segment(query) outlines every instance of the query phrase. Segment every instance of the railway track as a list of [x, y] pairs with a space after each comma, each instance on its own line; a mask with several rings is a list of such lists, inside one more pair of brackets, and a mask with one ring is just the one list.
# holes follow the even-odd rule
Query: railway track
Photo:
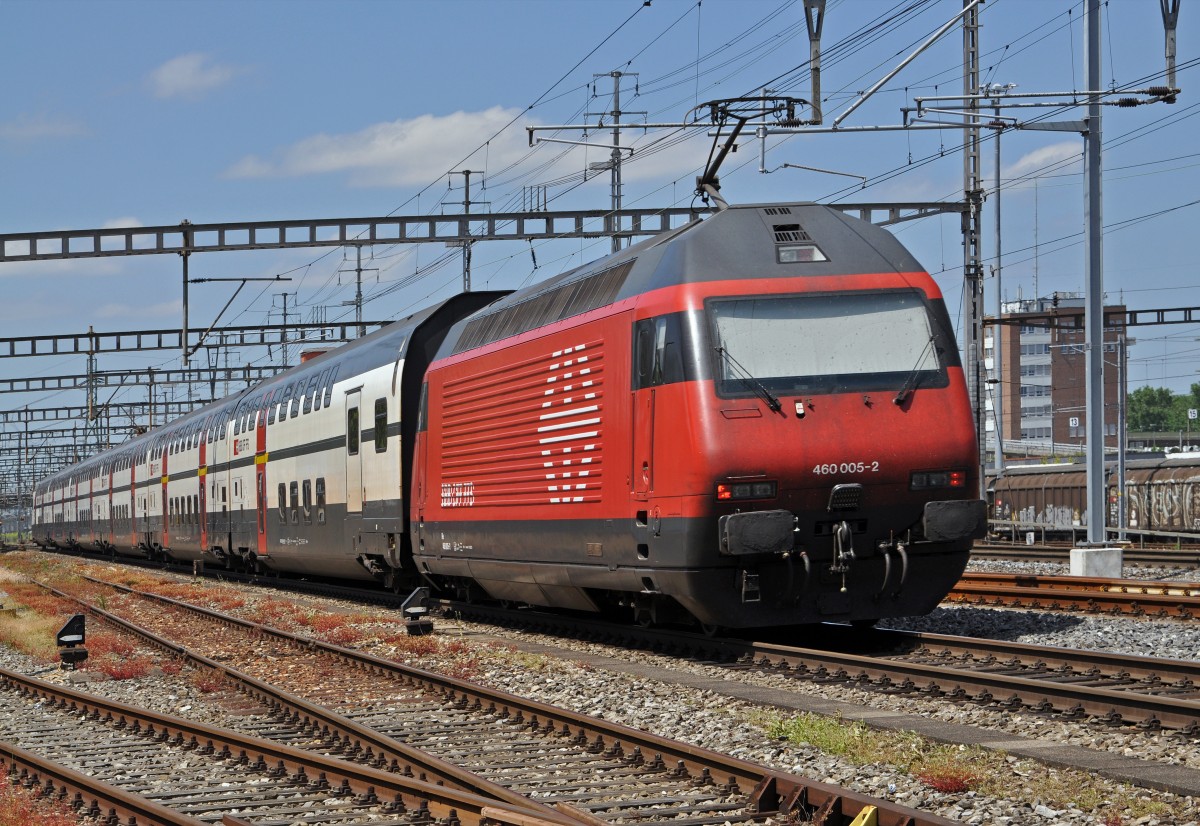
[[[781, 672], [785, 668], [812, 679], [868, 685], [893, 693], [913, 692], [1066, 714], [1075, 718], [1094, 717], [1108, 724], [1124, 723], [1194, 732], [1200, 709], [1188, 683], [1200, 685], [1200, 673], [1175, 661], [1065, 650], [967, 638], [876, 631], [868, 635], [840, 634], [835, 627], [822, 634], [831, 650], [795, 649], [796, 655], [787, 655], [787, 647], [757, 650], [747, 641], [726, 640], [717, 648], [700, 634], [616, 626], [597, 620], [569, 618], [537, 611], [516, 611], [445, 601], [444, 608], [470, 617], [552, 633], [592, 636], [630, 646], [650, 648], [667, 647], [686, 656], [698, 651], [718, 661], [765, 664]], [[1115, 604], [1123, 601], [1146, 616], [1187, 616], [1190, 610], [1183, 594], [1113, 594], [1109, 598]], [[1094, 594], [1077, 590], [1058, 602], [1051, 589], [1031, 597], [1030, 605], [1040, 602], [1041, 609], [1077, 603], [1079, 610], [1097, 610]], [[930, 659], [924, 640], [933, 640], [942, 652], [953, 650], [952, 658], [943, 654]], [[1129, 588], [1155, 589], [1159, 584], [1147, 581], [1129, 581]], [[911, 667], [904, 667], [891, 649], [902, 649], [912, 661]], [[1168, 686], [1178, 686], [1173, 699], [1157, 696]], [[1055, 674], [1042, 667], [1048, 655], [1054, 663]], [[1146, 609], [1152, 596], [1160, 601], [1151, 611]], [[838, 646], [849, 646], [851, 651], [839, 655]]]
[[559, 812], [540, 817], [530, 806], [516, 807], [491, 799], [220, 728], [148, 711], [0, 669], [0, 706], [5, 756], [14, 779], [47, 795], [70, 799], [78, 812], [109, 824], [191, 826], [220, 822], [230, 825], [258, 822], [290, 823], [296, 821], [405, 826], [412, 824], [494, 824], [565, 826], [577, 822]]
[[1193, 619], [1200, 615], [1200, 585], [1192, 583], [1065, 576], [1052, 576], [983, 572], [967, 572], [947, 596], [947, 601], [983, 606], [1014, 607], [1043, 610], [1170, 618]]
[[[1065, 563], [1069, 561], [1071, 543], [1052, 543], [1033, 545], [1014, 543], [986, 542], [976, 542], [972, 550], [972, 559], [992, 559], [996, 560]], [[1126, 564], [1149, 566], [1178, 567], [1200, 567], [1200, 546], [1164, 546], [1157, 547], [1143, 547], [1125, 546], [1122, 557]]]
[[[843, 824], [871, 809], [885, 826], [919, 826], [949, 823], [941, 818], [604, 721], [383, 660], [112, 583], [92, 580], [93, 587], [117, 590], [154, 610], [137, 609], [110, 594], [107, 612], [92, 604], [87, 609], [135, 631], [130, 615], [149, 626], [143, 637], [210, 668], [223, 669], [276, 716], [292, 724], [280, 733], [284, 740], [320, 733], [323, 744], [345, 758], [381, 767], [407, 761], [429, 780], [468, 787], [470, 793], [566, 814], [585, 824], [670, 820], [687, 823], [763, 823], [780, 816]], [[186, 632], [188, 649], [167, 640]]]
[[840, 626], [822, 626], [822, 649], [803, 648], [775, 641], [794, 635], [791, 631], [776, 631], [765, 641], [706, 637], [701, 634], [616, 626], [594, 620], [567, 618], [532, 611], [505, 616], [496, 609], [457, 604], [452, 608], [469, 617], [537, 632], [564, 634], [625, 647], [636, 647], [718, 663], [731, 670], [759, 670], [800, 680], [852, 684], [892, 694], [912, 694], [1054, 714], [1106, 726], [1135, 725], [1147, 730], [1172, 729], [1190, 737], [1200, 735], [1200, 666], [1194, 662], [1055, 648], [1002, 641], [912, 632], [852, 629]]

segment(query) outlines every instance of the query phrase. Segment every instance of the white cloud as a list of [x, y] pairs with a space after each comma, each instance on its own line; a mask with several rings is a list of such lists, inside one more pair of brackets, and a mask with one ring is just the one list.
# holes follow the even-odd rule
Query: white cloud
[[[351, 133], [315, 135], [274, 151], [271, 156], [247, 155], [228, 167], [223, 174], [229, 178], [295, 177], [334, 173], [346, 174], [352, 187], [426, 185], [437, 174], [462, 166], [478, 170], [503, 168], [531, 151], [523, 123], [505, 128], [521, 111], [497, 106], [478, 112], [457, 112], [441, 116], [429, 114], [372, 125]], [[623, 171], [626, 182], [688, 173], [702, 163], [704, 156], [686, 144], [642, 159], [636, 153]], [[588, 149], [548, 143], [540, 151], [543, 164], [552, 156], [560, 156], [538, 173], [544, 181], [582, 170], [586, 164], [609, 160], [609, 150], [599, 147]], [[625, 142], [649, 146], [655, 135], [625, 137]], [[592, 140], [599, 144], [608, 144], [608, 132]]]
[[[44, 277], [61, 275], [78, 276], [104, 276], [119, 275], [122, 271], [120, 257], [102, 257], [104, 258], [42, 259], [31, 261], [17, 261], [0, 264], [0, 279], [19, 279], [27, 281]], [[6, 255], [21, 255], [28, 254], [28, 245], [14, 242], [7, 245]]]
[[241, 72], [237, 67], [213, 63], [210, 54], [195, 52], [174, 58], [152, 70], [147, 78], [148, 85], [155, 97], [166, 99], [171, 98], [199, 98], [205, 93], [226, 84]]
[[[1077, 163], [1082, 161], [1082, 144], [1078, 141], [1070, 141], [1045, 146], [1026, 154], [1002, 172], [1003, 179], [1012, 179], [1029, 174], [1035, 174], [1063, 161], [1074, 159]], [[1052, 171], [1058, 173], [1068, 171], [1076, 164], [1072, 163], [1059, 167], [1055, 167]]]
[[[481, 112], [471, 113], [461, 111], [442, 116], [426, 115], [372, 125], [353, 133], [314, 135], [276, 152], [273, 160], [248, 155], [226, 170], [225, 176], [235, 178], [292, 177], [329, 173], [348, 173], [353, 186], [389, 186], [423, 184], [436, 174], [459, 162], [512, 120], [520, 111], [496, 106]], [[528, 150], [524, 130], [509, 129], [491, 143], [488, 154], [492, 169], [505, 165]]]
[[13, 120], [0, 123], [0, 139], [29, 142], [49, 138], [63, 138], [76, 137], [86, 133], [84, 127], [78, 122], [60, 118], [55, 118], [39, 113], [34, 115], [26, 114], [19, 115]]

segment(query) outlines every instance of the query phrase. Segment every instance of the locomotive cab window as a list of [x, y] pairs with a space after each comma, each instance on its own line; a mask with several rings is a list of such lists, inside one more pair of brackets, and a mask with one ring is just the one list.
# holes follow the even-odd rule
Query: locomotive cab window
[[684, 360], [684, 327], [681, 314], [670, 314], [637, 322], [634, 331], [634, 373], [635, 389], [657, 386], [682, 381], [686, 378]]
[[721, 397], [745, 397], [766, 394], [854, 392], [873, 390], [917, 391], [923, 387], [945, 387], [948, 383], [946, 367], [957, 359], [948, 318], [935, 313], [918, 290], [885, 290], [867, 292], [821, 293], [722, 298], [707, 301], [717, 390]]

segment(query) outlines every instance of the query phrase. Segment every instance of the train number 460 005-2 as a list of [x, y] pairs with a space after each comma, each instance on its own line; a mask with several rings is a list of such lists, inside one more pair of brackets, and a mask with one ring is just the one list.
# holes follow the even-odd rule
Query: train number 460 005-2
[[875, 473], [880, 471], [880, 461], [854, 462], [831, 463], [815, 465], [812, 472], [816, 475], [825, 475], [853, 473]]

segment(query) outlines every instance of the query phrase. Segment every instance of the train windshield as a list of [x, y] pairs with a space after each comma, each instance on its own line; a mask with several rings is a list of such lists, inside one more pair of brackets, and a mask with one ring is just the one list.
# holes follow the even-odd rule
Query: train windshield
[[909, 390], [947, 386], [946, 360], [953, 347], [946, 339], [948, 319], [937, 319], [922, 294], [912, 290], [760, 296], [709, 300], [707, 307], [714, 339], [718, 392], [723, 396], [753, 395], [762, 391], [782, 394], [882, 390]]

